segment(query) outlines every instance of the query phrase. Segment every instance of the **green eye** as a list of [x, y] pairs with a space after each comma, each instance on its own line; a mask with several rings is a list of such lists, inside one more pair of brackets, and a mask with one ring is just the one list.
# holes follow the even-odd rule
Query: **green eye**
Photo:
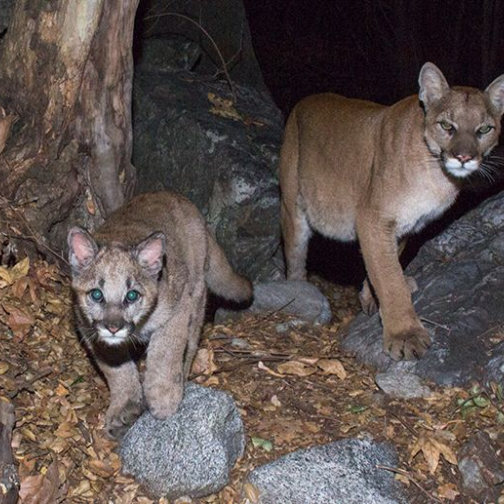
[[488, 125], [484, 125], [479, 128], [477, 132], [482, 135], [489, 133], [493, 128], [492, 126]]
[[126, 296], [126, 300], [128, 303], [132, 303], [136, 302], [139, 298], [140, 297], [140, 293], [138, 291], [134, 290], [131, 290], [127, 292]]
[[453, 125], [447, 121], [443, 120], [444, 121], [440, 121], [439, 124], [443, 130], [450, 132], [454, 131], [455, 129]]
[[92, 300], [96, 302], [101, 302], [104, 298], [102, 291], [99, 289], [92, 289], [89, 294]]

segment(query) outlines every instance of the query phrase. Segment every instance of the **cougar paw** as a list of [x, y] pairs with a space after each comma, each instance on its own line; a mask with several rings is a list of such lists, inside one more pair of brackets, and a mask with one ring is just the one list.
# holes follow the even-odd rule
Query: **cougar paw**
[[173, 415], [177, 410], [182, 400], [183, 394], [183, 386], [179, 384], [154, 384], [145, 389], [145, 393], [149, 410], [154, 417], [158, 419], [165, 419]]
[[422, 327], [416, 327], [405, 331], [393, 334], [384, 334], [384, 350], [392, 359], [397, 361], [402, 360], [414, 360], [422, 358], [430, 346], [431, 342], [428, 331]]
[[110, 438], [120, 441], [124, 436], [128, 430], [135, 422], [145, 409], [145, 406], [142, 400], [135, 400], [129, 399], [125, 404], [119, 407], [115, 407], [111, 406], [107, 412], [106, 417], [105, 429]]

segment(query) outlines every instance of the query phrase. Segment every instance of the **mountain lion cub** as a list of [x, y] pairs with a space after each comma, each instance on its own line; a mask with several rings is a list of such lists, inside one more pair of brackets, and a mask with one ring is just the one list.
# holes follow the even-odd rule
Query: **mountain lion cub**
[[[150, 411], [156, 418], [164, 419], [175, 412], [182, 398], [184, 380], [188, 375], [197, 347], [204, 316], [207, 286], [220, 296], [239, 302], [250, 300], [253, 289], [248, 281], [234, 273], [223, 252], [208, 231], [202, 216], [193, 204], [183, 197], [171, 192], [159, 192], [140, 195], [112, 214], [92, 236], [84, 229], [76, 227], [68, 231], [69, 259], [72, 269], [72, 286], [76, 295], [76, 311], [83, 340], [91, 351], [110, 388], [110, 405], [106, 414], [106, 428], [110, 436], [120, 438], [142, 412], [145, 399]], [[136, 365], [130, 353], [137, 342], [148, 343], [145, 377], [142, 387]]]
[[407, 235], [416, 232], [443, 213], [455, 201], [463, 179], [477, 171], [486, 172], [485, 159], [497, 144], [501, 128], [500, 120], [504, 110], [504, 75], [497, 78], [483, 91], [466, 87], [450, 88], [441, 71], [432, 63], [426, 63], [419, 73], [419, 94], [407, 98], [389, 107], [327, 93], [308, 97], [296, 106], [288, 119], [281, 153], [280, 182], [282, 193], [281, 215], [288, 279], [306, 279], [305, 267], [308, 241], [313, 229], [328, 237], [344, 241], [359, 239], [368, 277], [361, 292], [362, 308], [369, 313], [374, 309], [374, 301], [368, 281], [377, 295], [384, 332], [384, 349], [394, 360], [421, 358], [430, 346], [429, 335], [414, 311], [407, 279], [403, 275], [398, 256]]

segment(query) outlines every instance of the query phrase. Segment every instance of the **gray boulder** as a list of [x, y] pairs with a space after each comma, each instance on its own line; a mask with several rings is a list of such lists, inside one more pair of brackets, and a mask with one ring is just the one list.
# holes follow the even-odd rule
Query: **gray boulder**
[[277, 504], [281, 503], [298, 504], [393, 504], [406, 503], [399, 483], [395, 481], [393, 474], [383, 469], [378, 469], [377, 465], [397, 467], [397, 456], [393, 447], [388, 444], [378, 443], [368, 440], [347, 439], [308, 449], [297, 451], [253, 470], [247, 480], [259, 490], [260, 496], [257, 504]]
[[182, 496], [200, 497], [216, 492], [228, 483], [229, 472], [237, 460], [243, 453], [245, 445], [244, 431], [240, 416], [232, 398], [224, 392], [188, 383], [185, 392], [182, 404], [176, 414], [164, 421], [154, 419], [149, 412], [145, 412], [131, 428], [123, 439], [120, 449], [123, 472], [131, 475], [154, 496], [175, 499]]
[[204, 82], [193, 73], [180, 71], [166, 72], [161, 75], [154, 72], [139, 72], [134, 82], [134, 144], [133, 161], [138, 173], [138, 192], [172, 188], [185, 195], [198, 206], [234, 268], [252, 280], [271, 278], [273, 258], [280, 248], [279, 197], [277, 170], [283, 123], [281, 114], [268, 95], [236, 85], [237, 100], [234, 105], [223, 100], [230, 100], [229, 87], [225, 82]]
[[394, 362], [382, 352], [382, 329], [378, 315], [370, 317], [361, 314], [353, 322], [343, 343], [343, 348], [356, 354], [359, 360], [372, 364], [381, 371], [402, 371], [416, 374], [442, 385], [463, 385], [475, 380], [504, 382], [504, 343], [494, 336], [502, 329], [504, 321], [504, 193], [499, 193], [449, 226], [444, 232], [424, 245], [405, 272], [416, 279], [419, 289], [413, 296], [415, 309], [430, 332], [433, 342], [431, 348], [421, 360], [414, 362]]
[[504, 472], [501, 466], [501, 457], [492, 445], [489, 435], [483, 431], [479, 431], [471, 437], [462, 447], [457, 454], [458, 462], [458, 466], [462, 479], [462, 485], [466, 494], [479, 502], [496, 502], [501, 494], [502, 485], [504, 481]]
[[266, 314], [272, 312], [281, 312], [293, 315], [299, 319], [314, 324], [328, 324], [331, 320], [332, 315], [329, 303], [327, 299], [316, 286], [308, 282], [300, 281], [277, 281], [254, 284], [254, 300], [252, 305], [245, 310], [235, 311], [219, 309], [216, 314], [215, 321], [220, 322], [242, 316], [245, 313]]
[[387, 373], [378, 373], [375, 378], [375, 381], [378, 387], [386, 394], [396, 398], [410, 399], [429, 396], [432, 392], [429, 387], [422, 383], [422, 381], [417, 375], [401, 372], [389, 372]]

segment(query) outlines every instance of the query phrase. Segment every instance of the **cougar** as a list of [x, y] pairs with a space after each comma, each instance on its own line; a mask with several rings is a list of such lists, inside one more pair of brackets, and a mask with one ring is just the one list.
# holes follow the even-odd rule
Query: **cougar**
[[[165, 419], [174, 413], [182, 399], [184, 382], [190, 371], [197, 347], [204, 316], [207, 286], [221, 297], [238, 302], [247, 302], [252, 296], [251, 282], [233, 272], [222, 250], [208, 231], [202, 216], [190, 201], [172, 192], [141, 194], [112, 214], [93, 235], [79, 227], [72, 228], [68, 233], [69, 259], [72, 271], [72, 286], [75, 293], [77, 319], [82, 338], [106, 378], [110, 391], [110, 403], [106, 415], [106, 430], [111, 437], [120, 439], [144, 409], [144, 399], [152, 415], [159, 419]], [[135, 347], [147, 343], [145, 378], [142, 385], [133, 355]]]
[[400, 266], [399, 255], [407, 236], [420, 230], [453, 204], [461, 188], [461, 182], [475, 172], [488, 175], [492, 167], [487, 160], [491, 150], [496, 146], [501, 128], [500, 120], [504, 110], [504, 74], [497, 78], [483, 91], [468, 87], [450, 87], [442, 73], [433, 63], [424, 63], [419, 75], [419, 94], [408, 97], [389, 107], [328, 93], [308, 97], [295, 106], [287, 121], [280, 161], [281, 218], [288, 279], [306, 279], [307, 245], [313, 229], [329, 238], [345, 241], [358, 239], [366, 267], [367, 277], [360, 296], [364, 311], [372, 312], [375, 307], [372, 290], [376, 293], [383, 327], [384, 350], [394, 360], [421, 358], [430, 346], [430, 337], [413, 308], [410, 288]]

